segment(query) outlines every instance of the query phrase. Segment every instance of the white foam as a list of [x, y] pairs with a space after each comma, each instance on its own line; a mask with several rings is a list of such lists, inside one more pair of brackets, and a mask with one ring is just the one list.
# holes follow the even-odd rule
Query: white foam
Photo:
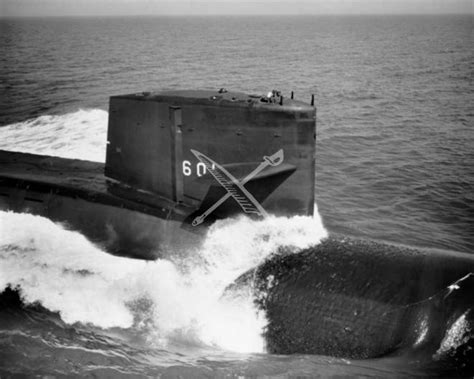
[[469, 343], [472, 330], [472, 326], [469, 320], [469, 313], [472, 312], [470, 308], [455, 320], [452, 324], [447, 330], [443, 339], [440, 344], [439, 348], [433, 356], [434, 359], [437, 360], [441, 359], [448, 354], [463, 345]]
[[39, 154], [104, 162], [107, 136], [107, 128], [108, 112], [98, 109], [81, 109], [75, 112], [62, 115], [44, 115], [27, 121], [11, 124], [0, 128], [0, 149]]
[[243, 218], [216, 223], [210, 230], [203, 246], [187, 253], [200, 259], [189, 259], [183, 264], [166, 260], [150, 262], [112, 256], [95, 247], [78, 233], [66, 230], [47, 219], [37, 216], [0, 211], [0, 290], [8, 285], [19, 286], [25, 302], [30, 303], [37, 301], [50, 310], [59, 312], [63, 320], [68, 323], [91, 323], [102, 328], [119, 327], [133, 327], [135, 315], [145, 310], [132, 306], [141, 299], [148, 299], [153, 326], [150, 336], [157, 345], [165, 346], [176, 339], [207, 344], [238, 352], [264, 352], [264, 342], [260, 334], [266, 322], [264, 315], [257, 313], [251, 298], [222, 298], [223, 291], [238, 276], [257, 264], [280, 245], [288, 245], [301, 249], [317, 242], [326, 234], [318, 217], [270, 218], [260, 221], [253, 221]]

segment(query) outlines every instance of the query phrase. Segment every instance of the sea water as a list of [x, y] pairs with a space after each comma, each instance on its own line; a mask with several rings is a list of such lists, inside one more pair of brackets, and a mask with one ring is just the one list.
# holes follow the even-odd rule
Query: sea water
[[152, 375], [195, 377], [220, 376], [350, 375], [384, 376], [421, 375], [415, 367], [407, 368], [386, 360], [355, 361], [321, 356], [283, 356], [266, 354], [262, 332], [266, 321], [264, 313], [256, 309], [250, 297], [222, 298], [222, 293], [233, 280], [283, 246], [296, 251], [317, 243], [328, 234], [335, 233], [422, 248], [472, 253], [474, 249], [474, 111], [472, 16], [183, 17], [37, 18], [0, 20], [0, 148], [104, 162], [109, 96], [155, 89], [218, 88], [263, 94], [274, 88], [308, 102], [314, 93], [317, 107], [316, 206], [315, 217], [272, 218], [258, 222], [240, 218], [219, 222], [212, 227], [203, 243], [184, 253], [187, 259], [147, 262], [111, 256], [66, 227], [37, 216], [0, 211], [0, 288], [3, 292], [0, 334], [0, 372], [52, 375], [68, 374], [109, 376]]

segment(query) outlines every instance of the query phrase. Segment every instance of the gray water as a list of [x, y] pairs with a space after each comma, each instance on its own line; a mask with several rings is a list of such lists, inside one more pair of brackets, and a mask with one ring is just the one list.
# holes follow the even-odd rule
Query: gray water
[[[309, 102], [311, 94], [315, 94], [317, 110], [316, 201], [324, 226], [330, 232], [416, 247], [474, 253], [474, 48], [472, 16], [309, 16], [302, 17], [163, 17], [12, 19], [0, 19], [0, 148], [61, 155], [72, 154], [87, 159], [99, 159], [104, 149], [108, 96], [156, 89], [187, 88], [215, 89], [223, 87], [244, 92], [263, 93], [276, 89]], [[80, 323], [73, 327], [48, 311], [62, 311], [40, 302], [44, 309], [13, 310], [19, 313], [18, 322], [4, 316], [18, 333], [0, 342], [0, 354], [12, 358], [3, 368], [10, 371], [17, 366], [30, 373], [99, 373], [113, 375], [122, 372], [199, 376], [215, 373], [233, 375], [359, 374], [376, 376], [407, 372], [384, 361], [354, 362], [318, 356], [275, 356], [263, 354], [240, 354], [184, 340], [173, 347], [152, 348], [130, 329], [118, 331]], [[13, 266], [22, 274], [26, 236], [19, 234], [13, 242], [4, 236], [1, 253], [20, 256]], [[65, 231], [46, 228], [34, 221], [26, 230], [51, 242]], [[54, 362], [41, 358], [44, 351], [65, 358]], [[90, 355], [73, 354], [66, 348], [76, 344]], [[29, 248], [44, 252], [44, 244], [37, 241]], [[4, 215], [4, 223], [14, 222], [10, 215]], [[20, 354], [28, 346], [27, 359]], [[104, 359], [110, 353], [116, 358]]]

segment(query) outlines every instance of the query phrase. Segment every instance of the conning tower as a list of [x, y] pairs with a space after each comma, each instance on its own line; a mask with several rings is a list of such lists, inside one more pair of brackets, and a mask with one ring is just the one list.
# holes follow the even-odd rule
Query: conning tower
[[[226, 199], [206, 217], [207, 221], [232, 215], [241, 212], [254, 213], [243, 205], [250, 202], [250, 208], [257, 203], [269, 214], [282, 215], [308, 215], [313, 213], [314, 199], [316, 110], [312, 105], [284, 97], [276, 90], [265, 96], [231, 92], [222, 89], [218, 91], [180, 91], [148, 92], [110, 97], [109, 122], [105, 175], [117, 181], [116, 191], [120, 188], [122, 196], [133, 198], [138, 196], [145, 201], [152, 201], [157, 196], [183, 207], [196, 210], [191, 213], [197, 217], [227, 195]], [[264, 162], [269, 157], [275, 158], [278, 151], [283, 155], [275, 162]], [[247, 176], [260, 167], [256, 173], [246, 180]], [[238, 183], [244, 185], [244, 193]], [[236, 194], [232, 195], [232, 185]]]

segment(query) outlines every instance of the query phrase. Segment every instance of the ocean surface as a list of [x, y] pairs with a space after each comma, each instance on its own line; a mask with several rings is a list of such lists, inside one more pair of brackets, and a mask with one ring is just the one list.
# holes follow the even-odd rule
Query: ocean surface
[[474, 46], [472, 14], [436, 16], [175, 17], [47, 18], [0, 19], [0, 149], [105, 161], [108, 96], [161, 89], [213, 89], [222, 88], [260, 94], [276, 89], [308, 102], [314, 93], [317, 108], [316, 213], [313, 218], [272, 219], [258, 222], [238, 218], [212, 227], [203, 245], [196, 252], [208, 265], [162, 260], [147, 262], [111, 256], [87, 241], [83, 236], [38, 216], [0, 212], [0, 314], [0, 376], [17, 373], [56, 376], [75, 374], [105, 377], [151, 376], [172, 377], [267, 377], [353, 375], [374, 377], [434, 375], [419, 370], [415, 365], [407, 367], [383, 359], [362, 361], [310, 355], [267, 355], [261, 332], [265, 325], [265, 315], [256, 311], [251, 301], [228, 303], [221, 301], [222, 291], [236, 278], [282, 246], [291, 245], [296, 250], [318, 243], [326, 234], [338, 234], [419, 248], [474, 254]]

